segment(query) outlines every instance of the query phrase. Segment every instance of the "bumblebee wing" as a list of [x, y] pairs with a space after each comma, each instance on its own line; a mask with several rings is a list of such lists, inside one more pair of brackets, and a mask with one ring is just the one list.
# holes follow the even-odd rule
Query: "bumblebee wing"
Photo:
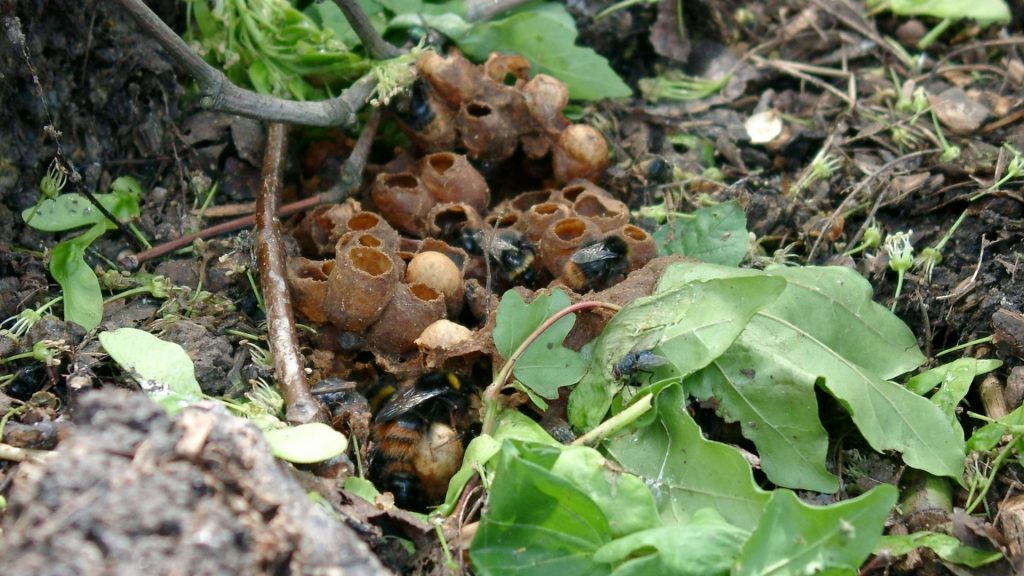
[[413, 387], [405, 390], [400, 393], [392, 400], [384, 406], [374, 419], [375, 422], [382, 423], [393, 420], [426, 402], [450, 392], [445, 388], [425, 389], [420, 389]]
[[618, 255], [605, 247], [604, 244], [595, 244], [593, 245], [584, 247], [575, 252], [571, 257], [572, 262], [578, 265], [583, 265], [594, 264], [599, 262], [616, 258]]

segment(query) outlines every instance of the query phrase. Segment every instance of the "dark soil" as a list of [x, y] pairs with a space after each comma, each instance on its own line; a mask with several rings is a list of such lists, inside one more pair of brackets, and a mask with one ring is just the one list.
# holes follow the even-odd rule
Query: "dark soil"
[[[750, 260], [855, 266], [873, 284], [878, 302], [892, 304], [896, 278], [882, 249], [844, 257], [873, 222], [887, 233], [912, 230], [916, 249], [936, 244], [966, 209], [964, 221], [949, 240], [930, 277], [920, 269], [909, 272], [895, 311], [914, 331], [927, 356], [995, 334], [995, 340], [958, 353], [1003, 360], [995, 376], [1009, 410], [1019, 406], [1024, 392], [1024, 195], [1017, 180], [976, 201], [971, 198], [1006, 173], [1005, 143], [1024, 151], [1024, 123], [1019, 122], [1024, 82], [1020, 12], [1010, 27], [953, 26], [919, 70], [907, 69], [880, 36], [912, 40], [914, 26], [890, 16], [867, 19], [844, 0], [797, 1], [769, 0], [762, 2], [685, 2], [689, 37], [681, 42], [656, 6], [636, 6], [595, 23], [594, 13], [613, 2], [569, 2], [584, 42], [598, 49], [630, 84], [672, 67], [698, 73], [739, 64], [730, 85], [709, 99], [678, 103], [605, 103], [585, 108], [584, 119], [602, 130], [614, 148], [614, 161], [601, 183], [635, 208], [669, 196], [689, 212], [708, 200], [740, 200], [758, 244]], [[8, 498], [0, 535], [0, 564], [9, 574], [256, 573], [371, 574], [385, 570], [441, 572], [440, 553], [427, 526], [400, 512], [382, 512], [339, 493], [328, 479], [301, 486], [269, 453], [255, 430], [210, 408], [192, 408], [173, 420], [142, 397], [108, 390], [134, 386], [102, 357], [97, 341], [77, 327], [51, 318], [38, 323], [20, 342], [0, 336], [0, 358], [24, 351], [41, 339], [64, 340], [69, 348], [55, 367], [28, 361], [0, 365], [0, 375], [17, 375], [0, 393], [0, 415], [29, 401], [7, 424], [2, 441], [21, 448], [54, 450], [44, 463], [0, 461], [0, 494]], [[183, 79], [153, 40], [140, 35], [115, 2], [0, 1], [0, 321], [60, 294], [46, 269], [46, 252], [60, 237], [26, 227], [19, 214], [37, 202], [39, 182], [57, 156], [82, 176], [66, 190], [104, 192], [119, 175], [135, 176], [145, 191], [139, 228], [155, 244], [202, 226], [193, 209], [204, 201], [196, 192], [218, 182], [218, 206], [252, 202], [259, 182], [264, 133], [259, 122], [198, 110]], [[180, 294], [166, 302], [142, 297], [107, 305], [101, 330], [128, 326], [163, 330], [161, 337], [181, 344], [193, 358], [204, 393], [237, 397], [268, 370], [253, 361], [240, 333], [260, 334], [262, 317], [244, 273], [250, 259], [244, 234], [196, 245], [189, 255], [168, 257], [145, 267], [178, 285], [207, 291], [202, 299]], [[945, 136], [963, 150], [958, 160], [940, 161], [926, 115], [912, 130], [919, 144], [902, 148], [889, 129], [896, 90], [882, 66], [890, 66], [932, 94], [952, 98], [955, 86], [986, 107], [981, 119], [943, 117]], [[294, 133], [288, 172], [290, 198], [332, 185], [353, 135], [320, 130]], [[996, 517], [1003, 502], [1009, 517], [1024, 475], [1015, 463], [998, 477], [989, 496], [989, 517], [954, 522], [963, 540], [998, 547], [1019, 564], [1022, 538]], [[770, 107], [787, 116], [787, 132], [768, 144], [752, 144], [742, 124], [752, 113]], [[89, 263], [108, 268], [135, 245], [111, 232], [96, 244]], [[839, 163], [832, 175], [799, 191], [796, 184], [825, 143]], [[685, 178], [684, 184], [658, 185], [640, 168], [653, 158], [668, 159]], [[900, 565], [874, 564], [867, 572], [944, 573], [936, 563], [920, 559]], [[146, 3], [177, 30], [184, 30], [184, 10], [178, 2], [159, 0]], [[304, 494], [313, 487], [327, 496], [344, 522], [322, 511]], [[411, 556], [388, 537], [398, 533], [430, 549]], [[698, 134], [701, 142], [691, 147], [671, 143], [674, 133]], [[984, 412], [988, 407], [974, 391], [965, 399], [966, 410]], [[366, 355], [360, 353], [346, 376], [356, 380]], [[373, 161], [391, 161], [388, 145], [379, 145]], [[875, 465], [891, 478], [893, 463], [881, 457]], [[820, 68], [772, 67], [766, 60]], [[988, 573], [1012, 573], [1008, 562]], [[843, 72], [836, 76], [814, 74], [822, 69]], [[711, 179], [709, 161], [721, 177]]]

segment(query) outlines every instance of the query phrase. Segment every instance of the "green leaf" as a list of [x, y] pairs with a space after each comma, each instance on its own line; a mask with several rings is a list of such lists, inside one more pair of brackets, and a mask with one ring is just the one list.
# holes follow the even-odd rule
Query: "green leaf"
[[587, 430], [598, 424], [611, 406], [613, 396], [623, 385], [615, 381], [614, 366], [627, 354], [634, 351], [653, 350], [672, 364], [680, 376], [690, 374], [704, 367], [727, 349], [757, 310], [771, 303], [785, 288], [784, 280], [762, 276], [753, 276], [691, 283], [631, 302], [612, 318], [594, 344], [590, 371], [571, 393], [568, 407], [570, 423], [577, 428]]
[[[67, 193], [41, 202], [37, 208], [28, 208], [22, 212], [22, 216], [31, 227], [39, 230], [51, 232], [64, 231], [85, 226], [106, 222], [106, 218], [85, 196], [75, 193]], [[122, 177], [112, 182], [112, 193], [94, 195], [99, 203], [120, 221], [126, 221], [140, 215], [139, 198], [141, 191], [137, 181], [130, 177]]]
[[699, 509], [714, 508], [730, 523], [739, 527], [757, 525], [770, 495], [756, 485], [748, 463], [738, 451], [728, 445], [706, 440], [697, 425], [685, 410], [684, 396], [680, 387], [672, 386], [661, 393], [656, 400], [659, 419], [649, 426], [617, 435], [605, 444], [609, 453], [628, 472], [638, 475], [650, 486], [663, 521], [673, 525], [685, 525]]
[[374, 484], [367, 479], [356, 476], [349, 476], [344, 483], [343, 489], [348, 492], [360, 497], [369, 502], [375, 503], [381, 494]]
[[655, 574], [670, 574], [678, 576], [708, 576], [727, 575], [749, 533], [728, 523], [714, 510], [705, 509], [695, 512], [690, 522], [679, 526], [664, 526], [636, 532], [605, 545], [595, 553], [594, 560], [618, 565], [611, 576], [643, 576]]
[[557, 447], [560, 452], [558, 459], [551, 468], [552, 473], [568, 480], [586, 495], [604, 511], [612, 536], [619, 537], [660, 525], [660, 518], [651, 492], [639, 477], [610, 469], [602, 455], [594, 449], [581, 446]]
[[971, 451], [987, 451], [991, 450], [997, 446], [1004, 435], [1008, 433], [1008, 426], [1024, 426], [1024, 406], [1020, 406], [997, 421], [989, 423], [975, 431], [967, 443], [967, 448]]
[[[778, 485], [830, 491], [836, 482], [824, 469], [825, 432], [816, 421], [817, 409], [813, 386], [821, 386], [841, 402], [874, 450], [899, 450], [908, 465], [942, 476], [960, 478], [964, 456], [962, 432], [950, 426], [944, 414], [933, 403], [886, 379], [916, 368], [923, 360], [912, 333], [901, 321], [871, 299], [871, 286], [853, 270], [842, 268], [771, 268], [765, 273], [787, 279], [787, 290], [770, 306], [758, 312], [726, 353], [703, 373], [687, 381], [686, 386], [699, 397], [714, 396], [719, 402], [719, 411], [727, 419], [740, 422], [745, 435], [757, 444], [766, 474]], [[752, 272], [701, 264], [683, 263], [667, 269], [658, 289], [669, 289], [682, 283], [714, 277], [729, 277]]]
[[99, 222], [83, 234], [56, 244], [51, 253], [49, 267], [51, 275], [62, 288], [63, 295], [64, 319], [82, 326], [87, 331], [94, 329], [101, 323], [103, 312], [103, 300], [99, 281], [94, 271], [85, 260], [85, 250], [106, 231], [105, 222]]
[[202, 400], [202, 392], [194, 375], [194, 366], [190, 357], [178, 344], [164, 341], [147, 332], [132, 328], [121, 328], [116, 330], [104, 332], [99, 335], [100, 343], [114, 361], [132, 377], [149, 397], [171, 412], [176, 412], [187, 405]]
[[571, 99], [594, 100], [632, 96], [632, 91], [611, 68], [606, 59], [589, 48], [574, 46], [578, 35], [574, 21], [562, 4], [548, 2], [501, 19], [478, 23], [464, 31], [450, 30], [445, 32], [471, 60], [484, 61], [491, 52], [520, 54], [530, 62], [533, 72], [550, 74], [568, 85]]
[[806, 505], [789, 490], [775, 490], [755, 531], [744, 546], [735, 574], [739, 576], [795, 575], [823, 573], [833, 570], [849, 571], [852, 575], [871, 552], [881, 535], [885, 521], [898, 496], [898, 490], [892, 486], [883, 484], [856, 498], [825, 507]]
[[897, 535], [883, 535], [875, 547], [875, 554], [893, 557], [905, 556], [915, 549], [922, 547], [928, 548], [935, 552], [940, 558], [948, 562], [973, 568], [977, 568], [997, 561], [1003, 557], [999, 552], [983, 550], [964, 545], [955, 537], [940, 533], [924, 531], [911, 534]]
[[595, 551], [612, 539], [609, 522], [601, 508], [571, 482], [551, 472], [550, 468], [557, 459], [558, 448], [508, 441], [503, 445], [489, 497], [489, 501], [470, 549], [470, 556], [474, 566], [480, 575], [497, 575], [531, 573], [570, 576], [604, 575], [610, 572], [609, 566], [595, 562], [591, 558]]
[[321, 462], [343, 454], [347, 448], [348, 442], [346, 437], [326, 424], [315, 422], [290, 427], [264, 431], [264, 436], [270, 446], [275, 457], [292, 463], [307, 464]]
[[992, 23], [1009, 23], [1011, 19], [1009, 7], [1004, 0], [977, 0], [969, 2], [961, 0], [889, 0], [888, 5], [892, 12], [901, 16], [928, 16], [945, 19], [973, 19], [984, 25]]
[[653, 236], [662, 255], [680, 254], [692, 257], [708, 263], [735, 266], [742, 262], [748, 250], [749, 235], [746, 229], [746, 219], [744, 211], [737, 201], [729, 201], [716, 206], [699, 209], [689, 218], [679, 218], [660, 227]]
[[[575, 384], [586, 371], [586, 365], [579, 353], [564, 347], [562, 343], [575, 322], [575, 314], [570, 314], [558, 320], [536, 339], [519, 358], [513, 370], [515, 377], [523, 384], [542, 397], [550, 399], [557, 398], [559, 387]], [[569, 297], [563, 292], [556, 290], [549, 296], [544, 295], [536, 297], [529, 305], [525, 304], [520, 295], [512, 290], [504, 293], [498, 308], [496, 324], [493, 335], [498, 351], [507, 360], [525, 339], [549, 317], [570, 305]]]
[[924, 395], [936, 387], [946, 382], [967, 380], [968, 385], [976, 376], [993, 371], [1002, 365], [1002, 361], [987, 359], [961, 358], [936, 367], [914, 376], [907, 381], [907, 389], [919, 395]]

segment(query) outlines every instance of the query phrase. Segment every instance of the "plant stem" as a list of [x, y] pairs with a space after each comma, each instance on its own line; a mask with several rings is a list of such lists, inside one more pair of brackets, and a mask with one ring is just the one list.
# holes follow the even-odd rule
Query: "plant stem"
[[223, 73], [205, 62], [176, 34], [140, 0], [117, 0], [142, 29], [143, 33], [154, 38], [167, 52], [176, 64], [196, 80], [200, 94], [200, 104], [206, 108], [268, 121], [293, 123], [314, 126], [336, 126], [354, 123], [357, 113], [365, 104], [376, 83], [371, 73], [357, 81], [339, 96], [330, 100], [297, 102], [278, 98], [243, 89], [231, 83]]
[[606, 437], [616, 432], [637, 419], [652, 408], [653, 394], [647, 394], [615, 416], [606, 420], [585, 434], [573, 441], [571, 445], [586, 445], [591, 446], [596, 444]]
[[383, 60], [397, 57], [402, 54], [402, 51], [385, 41], [371, 24], [366, 14], [355, 0], [333, 0], [337, 5], [371, 57], [376, 60]]
[[592, 308], [605, 308], [617, 311], [622, 308], [615, 304], [599, 301], [586, 301], [576, 303], [556, 312], [535, 329], [519, 346], [505, 363], [499, 373], [482, 394], [482, 400], [484, 404], [484, 415], [482, 429], [482, 434], [491, 434], [493, 430], [500, 407], [499, 396], [512, 372], [514, 365], [530, 345], [542, 334], [561, 318], [576, 311]]
[[945, 18], [929, 31], [917, 44], [917, 48], [921, 50], [925, 50], [941, 36], [950, 26], [953, 22], [953, 20], [949, 18]]
[[278, 197], [282, 186], [285, 152], [287, 148], [286, 125], [274, 122], [268, 129], [260, 190], [258, 195], [256, 220], [257, 230], [255, 245], [261, 285], [267, 309], [268, 331], [267, 339], [274, 358], [276, 376], [286, 403], [286, 418], [290, 423], [300, 424], [326, 420], [319, 404], [310, 392], [298, 343], [286, 275], [286, 263], [278, 216]]
[[936, 354], [935, 357], [939, 357], [971, 346], [979, 344], [986, 343], [993, 341], [995, 335], [989, 335], [989, 336], [970, 341], [942, 351]]

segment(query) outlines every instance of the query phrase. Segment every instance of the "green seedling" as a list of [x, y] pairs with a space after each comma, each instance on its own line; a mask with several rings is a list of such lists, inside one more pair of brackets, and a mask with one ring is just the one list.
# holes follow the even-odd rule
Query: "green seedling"
[[942, 150], [939, 158], [941, 162], [951, 162], [959, 157], [961, 153], [961, 149], [957, 146], [949, 144], [944, 135], [941, 129], [936, 115], [932, 109], [931, 114], [936, 134]]
[[638, 80], [638, 84], [644, 97], [651, 102], [667, 101], [687, 101], [700, 100], [713, 95], [722, 89], [729, 81], [731, 74], [727, 74], [718, 79], [708, 79], [690, 76], [677, 72], [668, 72], [660, 76]]
[[893, 301], [890, 311], [894, 311], [903, 287], [904, 274], [914, 265], [913, 248], [911, 243], [912, 229], [905, 232], [899, 232], [891, 234], [884, 240], [884, 246], [889, 258], [889, 268], [898, 274], [897, 284]]
[[0, 323], [0, 336], [5, 336], [17, 341], [29, 331], [42, 317], [52, 306], [62, 301], [63, 297], [57, 297], [45, 303], [37, 309], [27, 309], [23, 310], [18, 314], [8, 318]]
[[809, 166], [793, 188], [793, 194], [797, 195], [803, 191], [819, 182], [826, 181], [832, 178], [836, 170], [841, 167], [842, 163], [840, 159], [827, 153], [825, 148], [822, 148], [816, 155]]
[[927, 281], [930, 283], [934, 267], [941, 263], [943, 259], [941, 252], [950, 239], [965, 219], [968, 211], [964, 210], [958, 218], [939, 241], [933, 246], [923, 249], [920, 255], [914, 259], [914, 269], [923, 269]]
[[1004, 175], [985, 190], [971, 197], [972, 202], [988, 194], [996, 192], [1005, 184], [1010, 181], [1024, 176], [1024, 157], [1018, 150], [1008, 143], [1004, 143], [1003, 148], [1009, 153], [1011, 157], [1006, 167], [1006, 171]]
[[55, 367], [60, 365], [60, 355], [71, 350], [64, 340], [51, 340], [45, 339], [39, 341], [34, 344], [31, 351], [13, 355], [0, 360], [0, 365], [22, 359], [31, 358], [49, 367]]
[[31, 208], [25, 220], [30, 222], [42, 203], [48, 200], [52, 200], [59, 196], [67, 182], [67, 173], [60, 166], [55, 159], [41, 180], [39, 185], [40, 197], [36, 204]]
[[873, 13], [888, 10], [899, 16], [926, 16], [942, 19], [936, 26], [917, 43], [921, 50], [927, 49], [954, 22], [964, 19], [973, 19], [983, 26], [995, 23], [1009, 23], [1011, 18], [1009, 7], [1004, 0], [981, 0], [970, 2], [959, 0], [870, 0], [866, 3]]
[[870, 250], [880, 247], [882, 240], [882, 231], [875, 222], [865, 230], [861, 243], [855, 247], [843, 253], [844, 256], [851, 256], [866, 250]]
[[[61, 195], [41, 201], [38, 205], [24, 211], [22, 215], [28, 225], [39, 230], [51, 232], [61, 232], [89, 226], [86, 232], [57, 244], [51, 251], [49, 267], [51, 275], [61, 286], [63, 293], [64, 319], [78, 324], [87, 330], [95, 328], [101, 321], [103, 309], [103, 300], [99, 282], [95, 272], [85, 261], [85, 252], [92, 243], [115, 226], [82, 195], [73, 193]], [[132, 177], [121, 177], [111, 183], [111, 193], [95, 195], [96, 200], [110, 213], [121, 222], [126, 222], [139, 216], [139, 199], [141, 195], [141, 185]]]

